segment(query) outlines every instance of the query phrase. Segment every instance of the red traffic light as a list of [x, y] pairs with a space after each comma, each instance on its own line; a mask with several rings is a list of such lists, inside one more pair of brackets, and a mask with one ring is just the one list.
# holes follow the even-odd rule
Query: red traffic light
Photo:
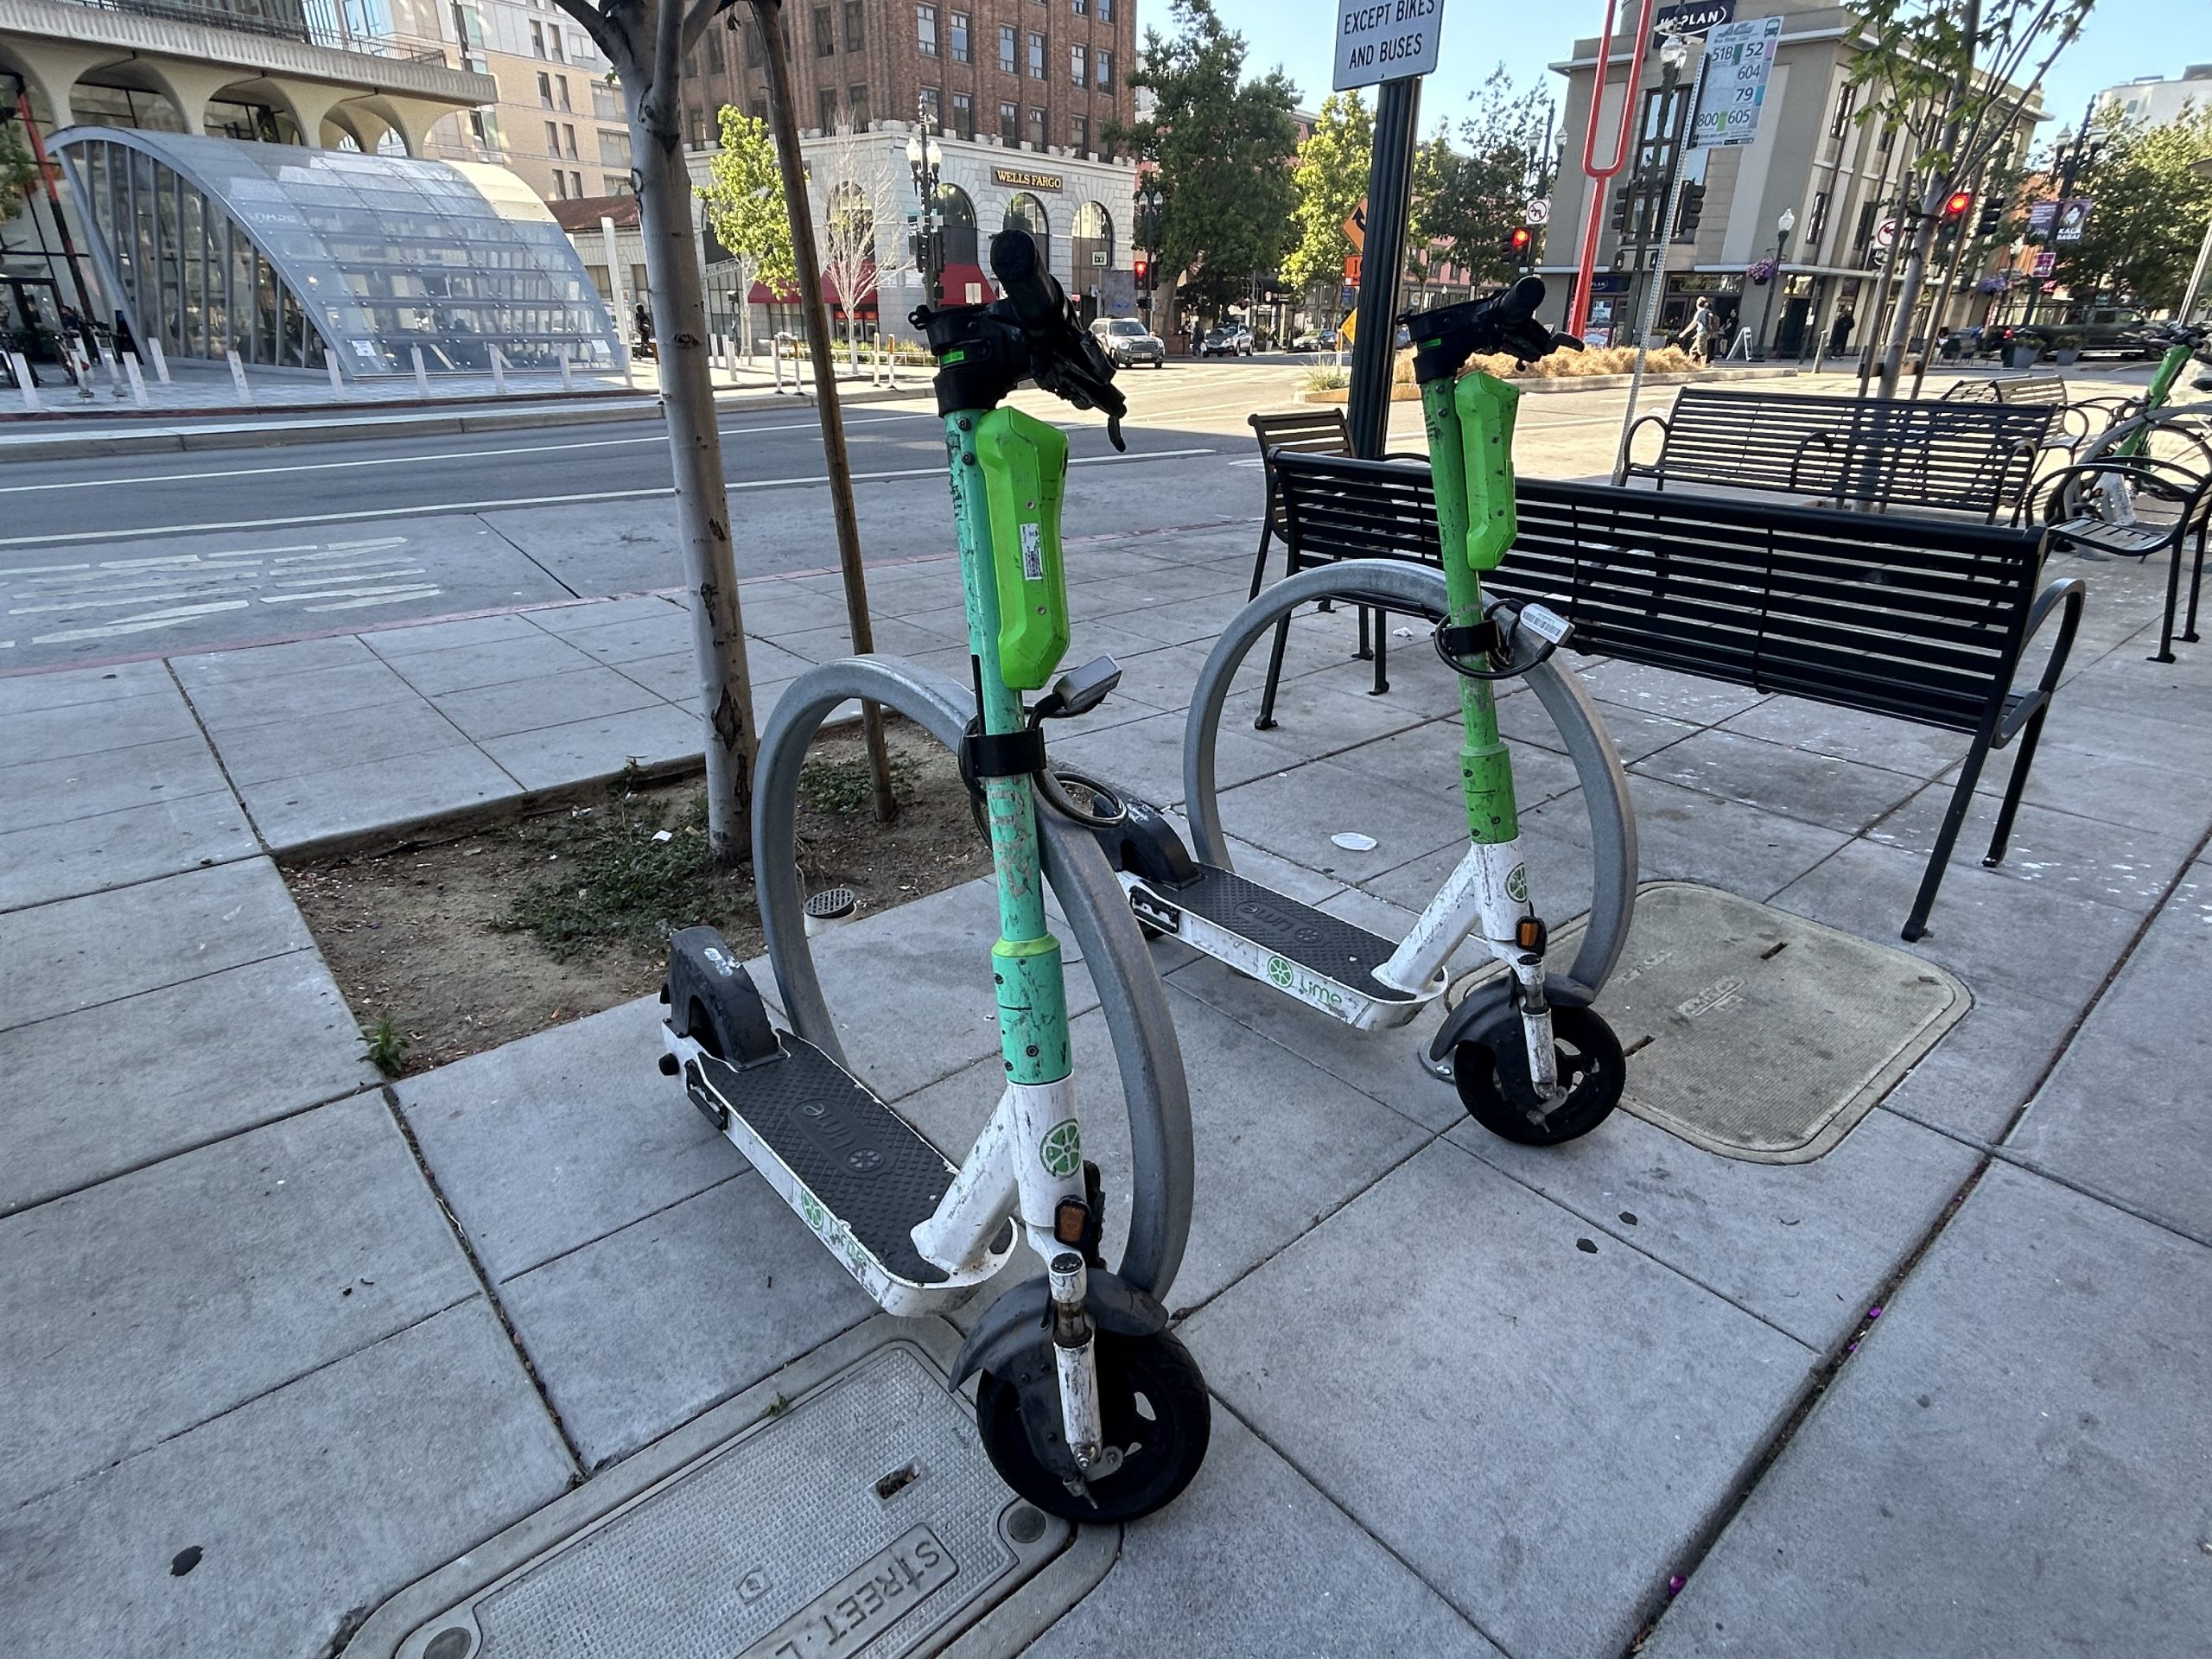
[[1136, 258], [1133, 264], [1133, 272], [1135, 282], [1141, 285], [1147, 281], [1149, 275], [1149, 260], [1143, 258]]
[[1946, 201], [1942, 213], [1945, 219], [1955, 221], [1962, 219], [1971, 206], [1974, 199], [1971, 192], [1961, 190], [1952, 193]]
[[1524, 252], [1529, 248], [1533, 238], [1531, 230], [1525, 226], [1517, 226], [1511, 231], [1509, 245], [1516, 254]]

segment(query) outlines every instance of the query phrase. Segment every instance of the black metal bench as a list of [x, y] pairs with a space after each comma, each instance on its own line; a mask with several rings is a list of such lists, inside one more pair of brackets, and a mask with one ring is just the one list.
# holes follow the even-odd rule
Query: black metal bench
[[[1247, 418], [1259, 442], [1266, 489], [1262, 537], [1256, 551], [1249, 597], [1256, 599], [1264, 582], [1268, 549], [1272, 541], [1288, 537], [1273, 458], [1278, 452], [1350, 457], [1352, 452], [1344, 409], [1341, 406], [1318, 406], [1287, 411], [1251, 413]], [[1364, 606], [1358, 607], [1357, 659], [1375, 661], [1374, 683], [1376, 694], [1387, 690], [1387, 616]], [[1426, 467], [1426, 454], [1389, 451], [1384, 460], [1416, 461]], [[1325, 601], [1319, 609], [1333, 608]]]
[[2158, 650], [2149, 660], [2171, 664], [2183, 567], [2191, 539], [2195, 543], [2187, 604], [2180, 636], [2183, 642], [2198, 643], [2197, 618], [2208, 539], [2212, 539], [2212, 467], [2192, 467], [2173, 458], [2145, 454], [2131, 457], [2109, 454], [2063, 468], [2045, 479], [2040, 512], [2053, 548], [2086, 549], [2105, 556], [2150, 560], [2164, 553], [2170, 560]]
[[1954, 383], [1943, 394], [1941, 401], [2012, 404], [2059, 407], [2069, 403], [2068, 384], [2063, 377], [2022, 375], [1962, 378]]
[[[1967, 734], [1974, 737], [1903, 936], [1920, 938], [1988, 753], [2019, 742], [1985, 865], [2001, 862], [2048, 709], [2077, 631], [2084, 587], [2069, 578], [2037, 588], [2044, 548], [2036, 533], [1921, 518], [1841, 516], [1827, 510], [1522, 478], [1518, 486], [1516, 545], [1484, 585], [1497, 596], [1542, 601], [1575, 623], [1577, 650]], [[1439, 559], [1433, 489], [1425, 468], [1343, 459], [1284, 455], [1278, 463], [1294, 569], [1334, 558]], [[2034, 684], [2015, 689], [2024, 647], [2056, 613], [2061, 619], [2049, 658]], [[1280, 630], [1262, 705], [1270, 720], [1283, 639]]]
[[[1643, 416], [1630, 428], [1621, 479], [1650, 478], [1662, 489], [1672, 481], [1737, 490], [1777, 492], [1844, 506], [1974, 513], [1990, 522], [2022, 499], [2058, 410], [2047, 405], [1814, 396], [1686, 385], [1669, 414]], [[1636, 434], [1653, 425], [1662, 434], [1657, 457], [1640, 462], [1633, 458]]]

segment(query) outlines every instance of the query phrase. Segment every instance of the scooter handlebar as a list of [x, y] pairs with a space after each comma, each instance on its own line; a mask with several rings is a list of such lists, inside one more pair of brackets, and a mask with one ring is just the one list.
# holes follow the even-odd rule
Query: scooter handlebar
[[1079, 408], [1097, 408], [1107, 416], [1109, 440], [1117, 450], [1125, 448], [1118, 423], [1127, 407], [1126, 397], [1114, 385], [1114, 366], [1096, 340], [1077, 326], [1063, 289], [1039, 262], [1034, 243], [1024, 231], [1008, 229], [993, 237], [989, 251], [990, 264], [1027, 345], [1032, 376], [1041, 388]]
[[1042, 330], [1049, 330], [1065, 318], [1065, 297], [1056, 280], [1039, 266], [1034, 243], [1025, 231], [1003, 230], [993, 237], [988, 252], [991, 267], [1025, 332], [1034, 334]]

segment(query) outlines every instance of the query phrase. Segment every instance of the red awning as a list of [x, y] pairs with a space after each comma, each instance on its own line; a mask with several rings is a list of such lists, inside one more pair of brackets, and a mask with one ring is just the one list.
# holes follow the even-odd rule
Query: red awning
[[997, 297], [997, 290], [982, 267], [971, 263], [953, 263], [948, 264], [942, 274], [941, 287], [943, 303], [948, 306], [957, 306], [972, 302], [988, 302]]
[[[748, 303], [765, 305], [796, 305], [800, 302], [797, 288], [772, 289], [763, 283], [756, 282], [748, 293]], [[825, 303], [833, 310], [842, 310], [844, 303], [836, 284], [829, 273], [824, 271], [822, 279]], [[855, 309], [861, 314], [873, 314], [877, 308], [875, 292], [872, 285], [867, 296], [859, 301]], [[868, 276], [874, 278], [874, 266], [866, 267]]]

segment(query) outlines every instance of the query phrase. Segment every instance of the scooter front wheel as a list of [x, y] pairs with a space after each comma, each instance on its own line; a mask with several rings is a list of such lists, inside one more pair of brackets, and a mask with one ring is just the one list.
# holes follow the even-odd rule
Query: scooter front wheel
[[1547, 1109], [1533, 1084], [1525, 1042], [1508, 1041], [1495, 1048], [1476, 1041], [1459, 1044], [1453, 1054], [1453, 1082], [1463, 1104], [1480, 1125], [1503, 1138], [1525, 1145], [1556, 1145], [1589, 1133], [1615, 1109], [1624, 1088], [1625, 1063], [1619, 1040], [1601, 1016], [1587, 1007], [1563, 1004], [1552, 1007], [1551, 1020], [1559, 1077], [1567, 1092]]
[[[977, 1423], [991, 1462], [1008, 1487], [1038, 1508], [1071, 1521], [1104, 1523], [1137, 1519], [1166, 1506], [1185, 1489], [1204, 1460], [1210, 1438], [1211, 1405], [1198, 1368], [1185, 1346], [1173, 1335], [1127, 1336], [1100, 1331], [1093, 1338], [1104, 1441], [1124, 1453], [1120, 1468], [1088, 1483], [1088, 1497], [1072, 1491], [1041, 1458], [1023, 1414], [1018, 1381], [985, 1370], [977, 1383]], [[1057, 1399], [1054, 1362], [1049, 1341], [1027, 1351], [1014, 1364], [1036, 1395]], [[1055, 1405], [1051, 1421], [1035, 1425], [1037, 1435], [1058, 1452], [1063, 1434]]]

